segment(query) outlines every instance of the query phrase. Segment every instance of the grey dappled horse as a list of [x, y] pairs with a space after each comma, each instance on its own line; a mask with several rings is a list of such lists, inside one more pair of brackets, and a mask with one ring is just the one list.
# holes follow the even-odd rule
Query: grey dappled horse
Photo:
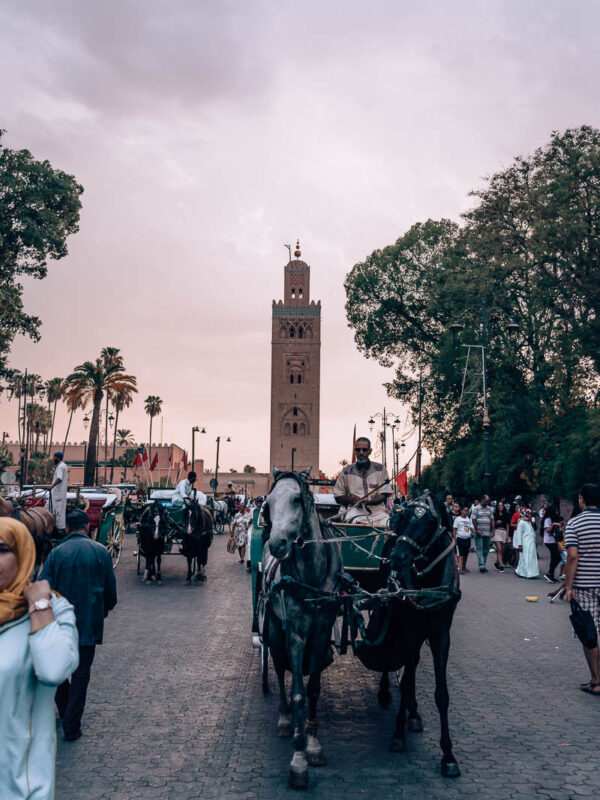
[[[280, 699], [278, 729], [279, 736], [293, 735], [295, 752], [290, 766], [289, 783], [293, 788], [305, 788], [308, 783], [308, 765], [316, 766], [325, 764], [323, 751], [317, 737], [316, 712], [320, 688], [321, 673], [332, 661], [331, 644], [332, 629], [338, 609], [338, 602], [324, 602], [319, 607], [310, 601], [334, 592], [342, 572], [342, 561], [338, 544], [324, 540], [307, 481], [310, 470], [301, 473], [283, 472], [275, 468], [273, 485], [262, 511], [268, 538], [263, 555], [263, 592], [266, 599], [262, 641], [270, 650], [279, 684]], [[287, 699], [285, 687], [285, 670], [290, 671], [292, 676], [291, 701]], [[303, 675], [308, 675], [308, 683], [305, 689]]]

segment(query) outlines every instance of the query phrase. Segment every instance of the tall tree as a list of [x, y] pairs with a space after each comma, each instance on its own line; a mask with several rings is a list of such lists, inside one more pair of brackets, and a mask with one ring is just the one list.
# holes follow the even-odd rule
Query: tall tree
[[53, 168], [48, 161], [37, 161], [28, 150], [11, 150], [3, 145], [2, 138], [5, 132], [0, 130], [0, 375], [6, 370], [6, 358], [16, 334], [27, 335], [35, 341], [39, 340], [40, 318], [26, 313], [23, 306], [21, 277], [41, 279], [47, 275], [47, 259], [58, 259], [67, 255], [66, 237], [77, 231], [81, 205], [80, 198], [83, 189], [72, 176]]
[[120, 414], [125, 408], [130, 406], [133, 400], [133, 389], [124, 387], [115, 393], [112, 399], [115, 412], [114, 430], [112, 456], [110, 478], [111, 484], [113, 480], [117, 437], [119, 433], [117, 429], [119, 417]]
[[[101, 351], [101, 358], [106, 369], [117, 365], [120, 369], [124, 369], [123, 357], [120, 354], [120, 349], [115, 347], [104, 347]], [[109, 388], [106, 392], [105, 405], [105, 426], [104, 449], [104, 482], [106, 482], [107, 476], [108, 437], [109, 417], [109, 400], [113, 399], [112, 393]], [[114, 445], [113, 447], [113, 460], [114, 458]]]
[[80, 388], [75, 388], [65, 381], [65, 401], [69, 414], [69, 418], [62, 450], [65, 451], [67, 445], [68, 437], [73, 417], [76, 410], [85, 408], [87, 402]]
[[44, 436], [50, 430], [52, 423], [52, 416], [50, 411], [40, 404], [34, 403], [28, 403], [26, 408], [28, 435], [29, 441], [34, 440], [34, 445], [33, 452], [39, 452], [39, 445], [40, 437]]
[[95, 362], [88, 361], [76, 367], [74, 371], [67, 377], [66, 382], [69, 389], [77, 391], [85, 401], [90, 400], [93, 405], [87, 456], [84, 474], [84, 484], [89, 485], [94, 485], [97, 457], [97, 445], [99, 438], [100, 413], [103, 399], [107, 392], [113, 395], [126, 388], [135, 391], [137, 382], [135, 377], [124, 373], [123, 369], [117, 364], [107, 367], [102, 358], [97, 358]]
[[161, 397], [149, 395], [145, 400], [145, 412], [149, 415], [150, 419], [149, 442], [149, 463], [152, 464], [152, 426], [154, 417], [160, 414], [163, 402]]
[[53, 440], [53, 434], [58, 401], [62, 399], [64, 391], [64, 383], [63, 379], [58, 377], [46, 381], [45, 388], [49, 412], [52, 407], [52, 421], [49, 440], [48, 450], [51, 449]]
[[117, 429], [117, 442], [119, 446], [126, 446], [133, 445], [134, 441], [132, 431], [128, 429]]

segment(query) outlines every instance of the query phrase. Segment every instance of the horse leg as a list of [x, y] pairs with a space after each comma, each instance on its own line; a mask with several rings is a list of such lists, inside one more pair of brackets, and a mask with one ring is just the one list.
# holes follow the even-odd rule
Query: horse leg
[[326, 760], [323, 751], [323, 749], [317, 737], [317, 725], [316, 714], [318, 699], [320, 694], [321, 682], [321, 673], [317, 672], [310, 675], [307, 685], [308, 713], [308, 717], [306, 721], [306, 733], [307, 737], [306, 752], [307, 761], [310, 766], [321, 766], [326, 764]]
[[191, 585], [192, 571], [192, 565], [193, 557], [189, 555], [187, 555], [187, 574], [185, 582], [185, 585]]
[[407, 658], [403, 674], [400, 685], [400, 693], [401, 697], [400, 706], [396, 719], [396, 724], [390, 748], [394, 752], [405, 752], [407, 749], [406, 734], [406, 714], [409, 703], [409, 694], [412, 686], [414, 690], [414, 677], [417, 663], [412, 653]]
[[457, 762], [452, 751], [452, 744], [449, 732], [448, 717], [449, 695], [447, 685], [446, 670], [449, 652], [450, 641], [449, 628], [435, 638], [429, 637], [433, 660], [436, 686], [435, 691], [435, 701], [440, 715], [441, 733], [440, 744], [443, 754], [441, 765], [441, 772], [444, 777], [458, 777], [461, 773]]
[[200, 580], [204, 582], [207, 580], [206, 569], [207, 562], [208, 548], [205, 543], [202, 543], [200, 550], [199, 561], [199, 566]]
[[156, 580], [158, 585], [162, 585], [161, 564], [162, 555], [159, 553], [156, 558], [157, 567], [156, 576]]
[[146, 564], [144, 574], [144, 579], [147, 585], [151, 585], [152, 571], [152, 559], [150, 556], [146, 556]]
[[308, 784], [308, 765], [305, 750], [306, 746], [305, 717], [305, 702], [306, 694], [302, 672], [304, 648], [305, 644], [299, 635], [289, 633], [289, 655], [292, 671], [292, 691], [291, 695], [294, 732], [293, 742], [295, 751], [290, 766], [288, 781], [291, 787], [297, 789], [305, 789]]
[[407, 707], [408, 711], [407, 730], [414, 732], [423, 732], [423, 725], [421, 717], [417, 710], [418, 706], [416, 698], [416, 671], [420, 658], [420, 650], [418, 649], [415, 656], [414, 663], [414, 667], [410, 672], [408, 677], [407, 694]]
[[285, 665], [279, 664], [274, 659], [274, 664], [279, 686], [279, 715], [277, 727], [277, 736], [284, 738], [291, 737], [293, 732], [290, 706], [287, 699], [285, 684]]
[[377, 696], [379, 705], [383, 709], [387, 709], [391, 705], [392, 697], [389, 688], [389, 676], [388, 672], [383, 672], [380, 681], [380, 688]]

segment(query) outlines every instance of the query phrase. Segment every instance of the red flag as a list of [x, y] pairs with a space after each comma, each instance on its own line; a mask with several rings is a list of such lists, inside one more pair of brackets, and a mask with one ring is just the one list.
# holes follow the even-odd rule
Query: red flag
[[188, 460], [187, 453], [188, 452], [184, 451], [182, 458], [183, 467], [184, 471], [188, 472]]
[[148, 451], [144, 448], [142, 459], [142, 460], [145, 464], [148, 460]]
[[158, 464], [158, 452], [156, 452], [151, 464], [150, 469], [151, 473], [155, 469]]
[[408, 496], [408, 484], [407, 471], [408, 470], [404, 469], [396, 476], [395, 480], [398, 487], [400, 491], [404, 496]]
[[172, 464], [173, 458], [173, 448], [172, 448], [169, 454], [168, 461], [169, 464]]
[[133, 468], [142, 466], [142, 460], [140, 452], [138, 451], [136, 455], [135, 459], [133, 463]]

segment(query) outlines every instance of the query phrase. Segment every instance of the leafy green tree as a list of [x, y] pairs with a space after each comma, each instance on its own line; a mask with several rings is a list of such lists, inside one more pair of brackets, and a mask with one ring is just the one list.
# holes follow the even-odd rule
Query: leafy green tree
[[0, 444], [0, 473], [7, 469], [9, 467], [13, 465], [12, 455], [8, 448], [5, 444]]
[[256, 473], [256, 468], [253, 466], [248, 464], [244, 466], [243, 471], [245, 473], [252, 474]]
[[116, 461], [117, 465], [123, 468], [122, 478], [122, 482], [126, 483], [127, 479], [127, 472], [128, 468], [132, 468], [136, 457], [138, 452], [138, 448], [132, 447], [134, 448], [128, 448]]
[[25, 313], [23, 302], [23, 287], [19, 278], [26, 277], [41, 279], [47, 275], [47, 259], [58, 259], [67, 255], [66, 236], [77, 232], [81, 205], [80, 198], [83, 189], [72, 176], [53, 168], [48, 161], [37, 161], [28, 150], [11, 150], [3, 145], [2, 138], [5, 132], [0, 130], [0, 374], [6, 370], [6, 358], [15, 335], [22, 334], [39, 341], [40, 318]]
[[[396, 366], [396, 377], [387, 387], [390, 394], [408, 400], [416, 417], [421, 385], [424, 441], [436, 458], [423, 477], [433, 486], [450, 486], [457, 492], [480, 493], [483, 468], [481, 443], [482, 397], [461, 396], [465, 349], [455, 346], [448, 326], [456, 321], [465, 325], [462, 342], [481, 344], [480, 322], [467, 309], [479, 310], [484, 299], [489, 310], [487, 358], [493, 471], [496, 491], [572, 490], [578, 480], [594, 466], [596, 413], [592, 410], [600, 395], [600, 132], [585, 126], [552, 135], [548, 144], [487, 179], [484, 186], [472, 194], [476, 203], [459, 224], [446, 220], [417, 223], [392, 245], [373, 253], [352, 269], [346, 279], [347, 317], [359, 349], [385, 366]], [[500, 323], [512, 317], [520, 324], [519, 333], [509, 335]], [[577, 465], [566, 463], [566, 444], [577, 453]], [[561, 446], [547, 444], [552, 435]]]

